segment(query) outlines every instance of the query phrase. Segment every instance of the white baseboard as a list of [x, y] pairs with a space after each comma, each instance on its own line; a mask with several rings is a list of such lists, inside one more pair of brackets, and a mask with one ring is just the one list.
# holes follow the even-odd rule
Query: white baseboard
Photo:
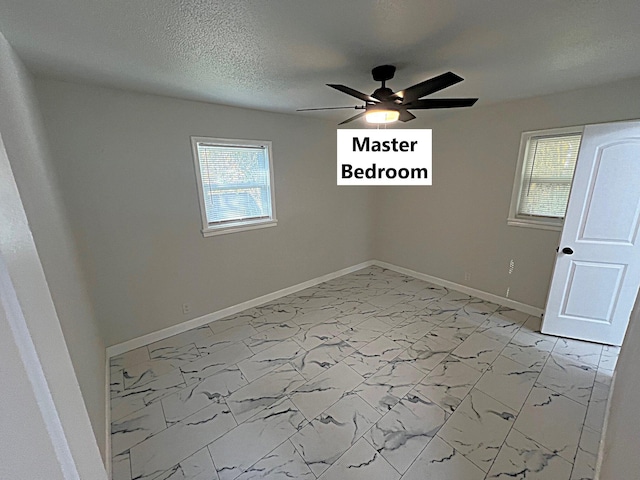
[[105, 467], [108, 479], [112, 479], [112, 461], [111, 454], [112, 456], [111, 445], [111, 413], [110, 394], [111, 390], [110, 383], [110, 358], [107, 351], [105, 363], [105, 419], [106, 423], [105, 432], [106, 439], [105, 446]]
[[155, 342], [237, 313], [313, 286], [326, 281], [345, 275], [369, 266], [375, 265], [426, 281], [514, 309], [536, 316], [540, 316], [544, 313], [542, 309], [463, 285], [385, 262], [376, 260], [371, 260], [336, 271], [268, 294], [206, 315], [189, 320], [173, 326], [144, 335], [122, 343], [107, 347], [107, 359], [145, 345]]
[[297, 292], [302, 290], [373, 265], [375, 261], [371, 260], [324, 275], [265, 295], [200, 317], [195, 318], [167, 328], [154, 332], [111, 346], [107, 347], [107, 358], [115, 356], [145, 345], [158, 341], [234, 314], [238, 313], [242, 311]]
[[607, 438], [607, 431], [611, 409], [611, 402], [616, 380], [617, 371], [614, 371], [609, 391], [602, 430], [600, 440], [597, 459], [596, 463], [595, 474], [594, 480], [599, 480], [600, 478], [601, 468], [604, 455], [606, 436]]
[[402, 267], [397, 266], [383, 261], [374, 260], [372, 264], [422, 280], [451, 289], [488, 301], [532, 315], [541, 317], [545, 310], [532, 306], [503, 297], [470, 287], [439, 278]]
[[111, 438], [110, 371], [110, 358], [134, 349], [169, 337], [239, 312], [305, 289], [330, 280], [359, 270], [373, 265], [373, 261], [369, 261], [339, 270], [257, 298], [175, 325], [122, 343], [107, 347], [106, 351], [105, 382], [105, 394], [106, 398], [105, 405], [106, 437], [105, 450], [107, 477], [112, 478]]
[[197, 318], [111, 346], [107, 347], [106, 364], [106, 432], [107, 438], [105, 449], [109, 479], [111, 474], [110, 413], [110, 358], [134, 349], [172, 336], [268, 302], [367, 267], [374, 265], [401, 273], [422, 280], [451, 289], [536, 316], [542, 316], [543, 310], [529, 305], [436, 277], [377, 260], [371, 260], [336, 271], [271, 293]]

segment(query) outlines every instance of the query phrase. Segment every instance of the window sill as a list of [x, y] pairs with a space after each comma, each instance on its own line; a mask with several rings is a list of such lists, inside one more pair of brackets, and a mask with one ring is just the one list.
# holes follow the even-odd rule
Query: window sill
[[554, 223], [537, 220], [530, 220], [515, 218], [510, 218], [506, 221], [509, 226], [513, 226], [546, 230], [557, 231], [562, 231], [563, 225], [561, 224]]
[[277, 220], [272, 219], [257, 222], [253, 222], [242, 224], [233, 224], [228, 226], [222, 227], [202, 229], [202, 233], [204, 237], [208, 237], [239, 232], [243, 231], [263, 228], [272, 227], [277, 225]]

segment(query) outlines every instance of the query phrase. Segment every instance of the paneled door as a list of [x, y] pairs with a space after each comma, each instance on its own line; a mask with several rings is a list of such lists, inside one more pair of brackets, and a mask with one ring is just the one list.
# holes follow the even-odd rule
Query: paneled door
[[585, 126], [584, 130], [545, 312], [542, 328], [543, 333], [621, 346], [640, 283], [640, 122], [620, 122]]

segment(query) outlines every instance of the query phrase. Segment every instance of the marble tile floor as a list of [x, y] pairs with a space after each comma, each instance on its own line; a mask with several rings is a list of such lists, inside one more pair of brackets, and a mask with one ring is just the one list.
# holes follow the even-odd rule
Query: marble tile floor
[[112, 462], [113, 480], [239, 480], [262, 479], [473, 480], [494, 479], [585, 480], [593, 478], [607, 398], [619, 349], [542, 335], [538, 318], [379, 267], [370, 267], [126, 353], [111, 359]]

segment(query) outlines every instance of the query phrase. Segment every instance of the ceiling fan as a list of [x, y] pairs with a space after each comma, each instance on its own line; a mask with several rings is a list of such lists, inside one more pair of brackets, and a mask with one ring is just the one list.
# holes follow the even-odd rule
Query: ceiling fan
[[422, 99], [426, 96], [449, 87], [462, 81], [463, 78], [451, 72], [445, 73], [424, 81], [400, 91], [394, 92], [386, 86], [386, 82], [394, 77], [396, 67], [392, 65], [384, 65], [373, 68], [372, 75], [374, 80], [382, 82], [381, 87], [377, 89], [370, 95], [365, 94], [346, 86], [338, 84], [326, 84], [328, 86], [365, 102], [365, 105], [342, 107], [310, 108], [296, 110], [302, 111], [345, 109], [365, 110], [343, 121], [339, 125], [351, 122], [363, 116], [370, 123], [389, 123], [397, 121], [407, 122], [416, 118], [409, 110], [469, 107], [475, 104], [478, 98]]

